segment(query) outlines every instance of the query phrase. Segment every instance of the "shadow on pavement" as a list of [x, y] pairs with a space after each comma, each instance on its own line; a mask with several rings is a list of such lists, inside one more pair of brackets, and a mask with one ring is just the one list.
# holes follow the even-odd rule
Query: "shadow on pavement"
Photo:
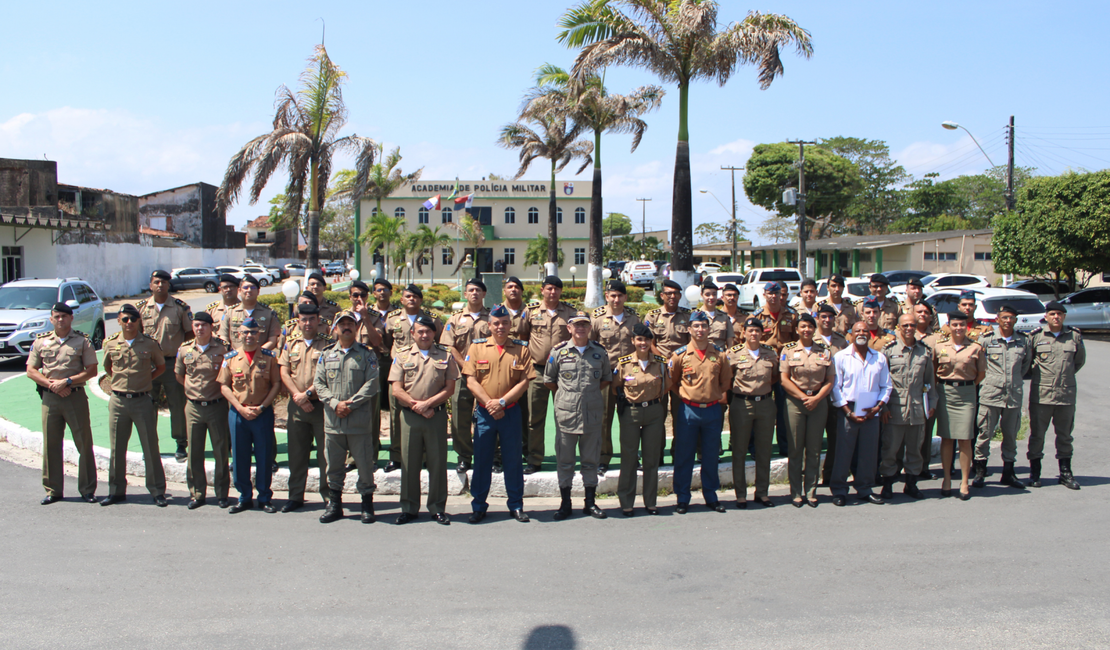
[[569, 650], [577, 647], [575, 636], [571, 628], [563, 625], [546, 625], [534, 628], [529, 634], [521, 647], [525, 650]]

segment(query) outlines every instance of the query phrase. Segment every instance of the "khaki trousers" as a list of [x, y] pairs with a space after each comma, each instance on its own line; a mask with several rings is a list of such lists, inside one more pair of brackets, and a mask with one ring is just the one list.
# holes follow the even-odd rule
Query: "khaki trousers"
[[978, 461], [988, 461], [990, 454], [990, 444], [996, 428], [1001, 427], [1002, 435], [1001, 453], [1004, 464], [1016, 462], [1017, 450], [1017, 436], [1020, 428], [1021, 418], [1021, 407], [1009, 408], [980, 404], [977, 415], [978, 433], [975, 446], [974, 459]]
[[[610, 391], [605, 391], [603, 395], [604, 401], [604, 415], [601, 433], [600, 459], [599, 463], [606, 466], [610, 465], [614, 452], [614, 448], [612, 434], [612, 426], [616, 405], [616, 396]], [[622, 458], [624, 454], [622, 451]]]
[[880, 474], [884, 477], [893, 477], [897, 475], [899, 470], [899, 457], [904, 447], [904, 466], [907, 476], [918, 476], [926, 466], [921, 454], [922, 442], [925, 432], [925, 424], [915, 425], [900, 425], [889, 423], [881, 426], [881, 455]]
[[1038, 404], [1031, 401], [1029, 405], [1030, 419], [1030, 432], [1027, 455], [1028, 459], [1040, 459], [1044, 457], [1043, 450], [1045, 438], [1050, 423], [1054, 425], [1056, 453], [1056, 459], [1071, 459], [1073, 454], [1073, 434], [1075, 410], [1075, 405]]
[[214, 492], [217, 499], [227, 499], [231, 483], [227, 450], [227, 442], [230, 438], [230, 430], [228, 416], [229, 403], [222, 399], [218, 403], [203, 406], [188, 400], [184, 411], [188, 437], [187, 454], [187, 483], [192, 499], [205, 499], [207, 491], [207, 479], [205, 465], [206, 438], [210, 438], [214, 463]]
[[145, 480], [146, 486], [151, 495], [165, 494], [166, 482], [159, 447], [156, 424], [156, 410], [149, 394], [133, 398], [124, 398], [113, 394], [109, 401], [110, 460], [109, 465], [109, 491], [111, 495], [122, 496], [126, 495], [126, 459], [128, 443], [132, 432], [132, 426], [137, 433], [142, 447], [145, 465]]
[[428, 474], [428, 487], [427, 508], [430, 513], [445, 513], [448, 492], [447, 487], [447, 414], [442, 406], [434, 411], [430, 419], [403, 407], [401, 414], [402, 466], [400, 504], [400, 511], [414, 515], [418, 513], [421, 499], [421, 468], [426, 455]]
[[[523, 441], [527, 456], [526, 462], [530, 465], [541, 466], [545, 456], [545, 429], [548, 407], [551, 400], [551, 392], [538, 378], [529, 384], [527, 391], [528, 413], [529, 414], [526, 439]], [[537, 367], [537, 372], [542, 374], [542, 370]]]
[[68, 424], [75, 445], [79, 453], [79, 463], [78, 488], [81, 495], [96, 494], [97, 476], [93, 450], [90, 418], [87, 395], [84, 388], [74, 390], [65, 398], [44, 389], [41, 410], [44, 438], [42, 468], [42, 483], [48, 495], [62, 497], [64, 488], [63, 449], [65, 429]]
[[377, 467], [372, 461], [374, 445], [371, 436], [365, 433], [359, 434], [336, 434], [328, 432], [325, 435], [325, 452], [327, 467], [327, 481], [332, 499], [337, 498], [342, 494], [346, 473], [345, 461], [350, 453], [358, 472], [357, 489], [361, 496], [371, 496], [375, 490], [374, 473]]
[[453, 447], [460, 461], [473, 462], [474, 445], [473, 440], [473, 415], [475, 398], [466, 385], [466, 377], [460, 377], [456, 384], [455, 391], [450, 400], [451, 415], [450, 424], [450, 429]]
[[153, 380], [152, 398], [160, 385], [166, 395], [170, 419], [171, 435], [179, 447], [187, 447], [188, 441], [184, 410], [187, 402], [184, 391], [184, 386], [178, 382], [174, 373], [175, 357], [166, 357], [165, 362], [167, 367], [165, 372]]
[[658, 491], [658, 470], [662, 453], [662, 443], [665, 436], [666, 406], [662, 402], [645, 407], [630, 405], [619, 415], [621, 454], [620, 472], [617, 492], [621, 508], [626, 511], [634, 507], [638, 480], [637, 463], [637, 449], [642, 450], [643, 481], [642, 496], [644, 506], [648, 508], [656, 507]]
[[819, 469], [821, 445], [827, 418], [828, 400], [822, 400], [816, 409], [812, 411], [807, 410], [800, 400], [788, 395], [786, 407], [787, 426], [789, 431], [788, 472], [792, 498], [815, 498]]
[[[330, 491], [327, 484], [328, 466], [325, 448], [324, 405], [319, 402], [313, 402], [314, 411], [306, 412], [291, 399], [288, 403], [287, 418], [287, 447], [289, 472], [288, 493], [290, 501], [303, 501], [307, 483], [308, 472], [311, 464], [310, 458], [312, 446], [315, 445], [319, 472], [319, 492], [322, 499], [330, 500]], [[377, 404], [370, 404], [372, 409]]]
[[747, 489], [746, 460], [748, 446], [754, 432], [754, 458], [756, 467], [755, 486], [755, 498], [767, 498], [769, 486], [769, 470], [777, 412], [773, 396], [769, 394], [758, 401], [746, 399], [732, 394], [728, 413], [732, 443], [733, 472], [734, 492], [738, 500], [746, 500]]

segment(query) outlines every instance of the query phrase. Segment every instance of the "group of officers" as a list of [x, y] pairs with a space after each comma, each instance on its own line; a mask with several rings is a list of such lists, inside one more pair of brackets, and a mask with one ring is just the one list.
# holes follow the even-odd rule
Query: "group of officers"
[[[903, 473], [906, 496], [923, 498], [917, 481], [930, 478], [933, 427], [942, 439], [942, 496], [950, 496], [956, 445], [960, 452], [959, 498], [985, 483], [990, 444], [996, 429], [1002, 430], [1003, 484], [1024, 490], [1014, 471], [1025, 376], [1030, 376], [1029, 484], [1039, 488], [1045, 433], [1054, 424], [1060, 484], [1079, 490], [1071, 469], [1076, 373], [1086, 360], [1081, 334], [1064, 325], [1066, 308], [1049, 302], [1043, 327], [1029, 335], [1014, 330], [1017, 310], [1001, 305], [996, 328], [975, 321], [975, 293], [966, 291], [943, 329], [914, 279], [902, 301], [891, 295], [884, 275], [871, 276], [869, 297], [857, 303], [844, 295], [844, 277], [830, 276], [827, 297], [817, 301], [817, 283], [805, 280], [795, 306], [788, 306], [785, 286], [771, 281], [764, 288], [762, 310], [753, 316], [738, 310], [738, 287], [702, 284], [700, 309], [679, 307], [683, 287], [669, 280], [662, 286], [660, 306], [640, 321], [620, 280], [606, 284], [605, 305], [587, 313], [561, 300], [562, 280], [545, 277], [540, 299], [525, 305], [520, 279], [506, 278], [503, 303], [485, 308], [486, 286], [475, 278], [464, 287], [465, 306], [444, 322], [424, 309], [421, 287], [407, 285], [395, 310], [389, 281], [351, 282], [349, 311], [324, 298], [324, 276], [310, 274], [292, 317], [285, 322], [258, 300], [258, 280], [221, 276], [221, 299], [197, 314], [169, 295], [169, 274], [155, 270], [149, 299], [120, 307], [119, 332], [105, 341], [104, 369], [111, 381], [109, 494], [98, 502], [104, 506], [126, 500], [126, 451], [133, 429], [142, 444], [147, 488], [157, 506], [167, 505], [152, 392], [160, 385], [166, 394], [177, 461], [186, 463], [191, 510], [207, 504], [205, 453], [209, 441], [215, 466], [213, 491], [220, 507], [236, 513], [257, 507], [275, 513], [270, 486], [275, 465], [274, 401], [283, 390], [288, 399], [289, 497], [281, 512], [302, 508], [313, 447], [317, 450], [324, 524], [342, 519], [345, 476], [356, 470], [362, 522], [372, 524], [382, 408], [390, 411], [389, 471], [401, 470], [400, 524], [418, 518], [422, 468], [428, 469], [427, 508], [436, 522], [446, 525], [448, 433], [458, 456], [457, 472], [471, 472], [472, 524], [485, 519], [493, 473], [503, 473], [510, 516], [524, 523], [523, 476], [538, 471], [545, 456], [545, 430], [549, 405], [556, 426], [555, 453], [561, 500], [555, 520], [572, 516], [571, 490], [577, 463], [585, 490], [583, 513], [603, 520], [595, 489], [613, 459], [612, 422], [617, 419], [621, 452], [617, 495], [623, 516], [633, 516], [638, 483], [646, 512], [657, 515], [658, 469], [666, 452], [665, 422], [670, 415], [677, 513], [688, 512], [695, 461], [700, 453], [702, 493], [708, 509], [726, 511], [717, 494], [723, 423], [728, 416], [737, 508], [748, 507], [745, 457], [750, 452], [755, 463], [754, 500], [768, 508], [769, 471], [775, 436], [788, 465], [792, 505], [817, 507], [817, 484], [830, 486], [834, 505], [845, 505], [851, 482], [858, 498], [880, 504], [893, 497], [893, 483]], [[95, 503], [96, 479], [85, 384], [97, 376], [97, 360], [89, 338], [72, 329], [72, 309], [58, 302], [50, 315], [55, 329], [35, 340], [27, 370], [42, 396], [44, 505], [62, 499], [62, 441], [67, 424], [80, 454], [78, 485], [83, 500]], [[823, 441], [827, 443], [825, 464], [818, 466]], [[232, 481], [240, 498], [228, 501]]]

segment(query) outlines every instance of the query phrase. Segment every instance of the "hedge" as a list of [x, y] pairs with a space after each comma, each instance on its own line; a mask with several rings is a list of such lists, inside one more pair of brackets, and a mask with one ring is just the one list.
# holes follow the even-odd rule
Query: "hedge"
[[[562, 294], [562, 299], [568, 302], [584, 300], [586, 292], [585, 285], [572, 287], [565, 284]], [[526, 302], [538, 300], [542, 297], [542, 285], [538, 283], [525, 283], [523, 291]], [[644, 288], [636, 287], [627, 287], [628, 303], [635, 303], [642, 302], [645, 292]]]

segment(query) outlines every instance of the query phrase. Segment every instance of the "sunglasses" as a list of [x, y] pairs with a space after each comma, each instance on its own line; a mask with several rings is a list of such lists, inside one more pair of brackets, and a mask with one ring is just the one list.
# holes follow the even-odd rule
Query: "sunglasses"
[[899, 327], [906, 328], [915, 328], [915, 324], [911, 323], [906, 323], [908, 324], [900, 324]]
[[368, 293], [358, 292], [351, 292], [350, 295], [353, 298], [361, 298], [363, 299], [368, 297]]
[[136, 322], [139, 320], [137, 317], [127, 316], [123, 316], [119, 318], [122, 323], [129, 323]]

